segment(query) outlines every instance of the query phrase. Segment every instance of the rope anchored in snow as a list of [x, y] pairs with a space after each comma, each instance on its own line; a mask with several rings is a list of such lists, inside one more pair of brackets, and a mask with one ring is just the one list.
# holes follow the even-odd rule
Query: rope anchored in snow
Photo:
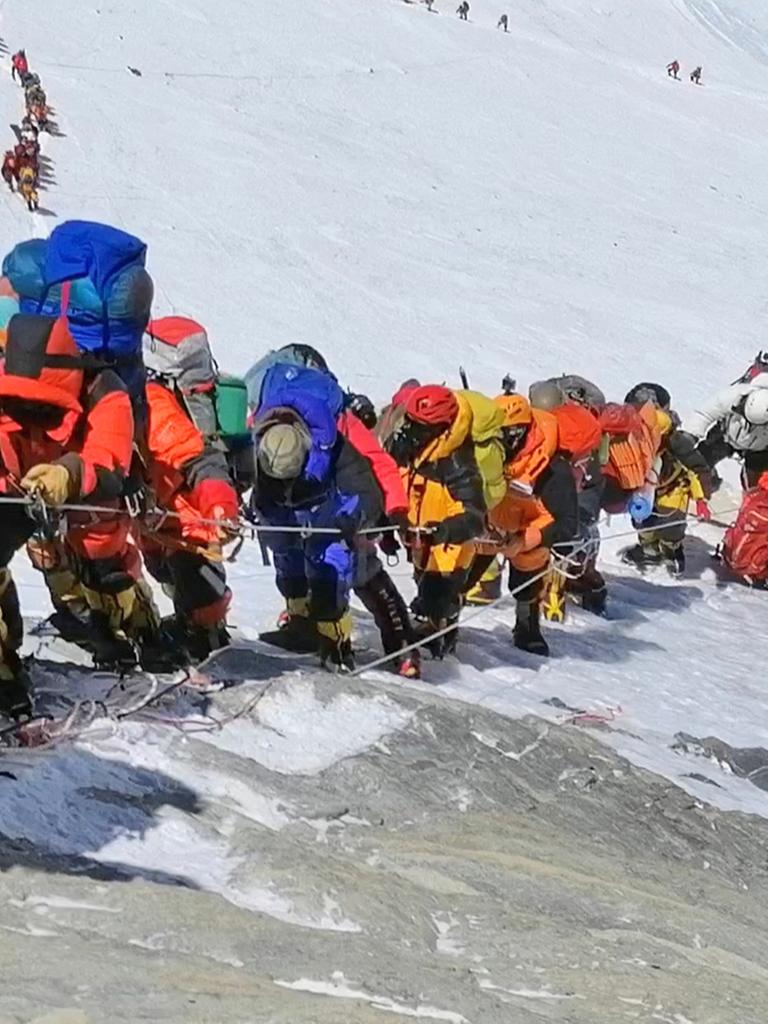
[[[217, 731], [233, 721], [248, 715], [263, 697], [264, 691], [251, 698], [239, 709], [220, 719], [207, 714], [192, 722], [144, 713], [184, 686], [200, 692], [222, 687], [211, 683], [199, 670], [205, 666], [205, 661], [200, 666], [186, 670], [181, 677], [162, 686], [156, 675], [143, 673], [150, 681], [149, 691], [133, 704], [112, 710], [108, 705], [109, 693], [102, 701], [92, 700], [76, 701], [64, 717], [60, 719], [40, 715], [22, 723], [15, 723], [0, 730], [0, 746], [15, 738], [21, 748], [47, 751], [66, 740], [72, 741], [90, 731], [96, 722], [110, 723], [113, 727], [130, 718], [144, 717], [172, 724], [185, 733]], [[405, 654], [429, 645], [489, 611], [506, 603], [553, 571], [570, 580], [579, 574], [572, 567], [580, 565], [584, 556], [594, 552], [598, 542], [596, 538], [590, 537], [580, 542], [571, 542], [560, 547], [569, 547], [569, 551], [554, 551], [551, 563], [538, 573], [487, 605], [464, 614], [461, 620], [452, 622], [408, 645], [353, 670], [349, 675], [355, 677], [376, 669]], [[679, 522], [625, 531], [602, 538], [609, 540], [679, 526]], [[129, 514], [124, 510], [72, 504], [63, 508], [78, 511], [83, 509], [112, 514]], [[40, 500], [33, 498], [11, 498], [0, 496], [0, 502], [37, 506]], [[574, 724], [586, 724], [590, 716], [578, 715], [573, 718]], [[716, 521], [710, 524], [726, 529], [729, 524]], [[259, 526], [244, 523], [249, 531], [258, 531]], [[313, 532], [332, 533], [342, 532], [327, 528]], [[367, 533], [381, 533], [382, 529], [370, 529]], [[218, 652], [214, 652], [207, 661], [215, 657]]]

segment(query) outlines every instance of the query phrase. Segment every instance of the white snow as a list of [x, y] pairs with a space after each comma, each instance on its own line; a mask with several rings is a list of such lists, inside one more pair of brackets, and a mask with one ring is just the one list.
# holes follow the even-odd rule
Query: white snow
[[[147, 239], [157, 290], [155, 313], [184, 312], [207, 323], [221, 365], [240, 372], [268, 348], [300, 339], [324, 350], [343, 382], [384, 401], [405, 376], [458, 383], [457, 366], [466, 365], [472, 385], [493, 392], [507, 370], [525, 386], [543, 373], [582, 371], [619, 399], [639, 379], [657, 379], [669, 387], [682, 414], [737, 375], [765, 340], [768, 250], [765, 139], [768, 129], [768, 11], [745, 0], [613, 0], [610, 5], [524, 0], [511, 5], [509, 35], [495, 31], [498, 2], [472, 0], [471, 23], [459, 23], [448, 0], [438, 0], [439, 17], [399, 0], [306, 0], [288, 7], [270, 0], [161, 0], [131, 7], [61, 0], [40, 16], [34, 5], [3, 5], [0, 32], [11, 50], [23, 44], [46, 86], [64, 137], [43, 140], [56, 180], [41, 197], [48, 214], [29, 217], [15, 196], [0, 192], [0, 227], [7, 246], [72, 216], [108, 220]], [[716, 584], [706, 555], [722, 535], [714, 526], [692, 529], [690, 579], [639, 578], [617, 560], [628, 525], [614, 519], [602, 554], [611, 593], [610, 621], [573, 614], [564, 627], [549, 630], [554, 657], [542, 664], [512, 649], [510, 609], [486, 612], [463, 628], [458, 661], [425, 664], [425, 685], [512, 716], [534, 713], [558, 723], [568, 715], [541, 702], [554, 697], [589, 713], [622, 708], [597, 735], [633, 761], [681, 783], [701, 800], [768, 816], [768, 794], [710, 762], [669, 749], [677, 732], [717, 736], [737, 746], [767, 746], [765, 595]], [[295, 809], [190, 757], [170, 756], [163, 725], [124, 726], [111, 739], [94, 737], [23, 765], [17, 783], [0, 779], [2, 832], [65, 852], [172, 874], [181, 870], [203, 887], [276, 916], [297, 913], [291, 900], [266, 884], [240, 891], [231, 878], [240, 865], [230, 845], [232, 822], [275, 831], [293, 820]], [[267, 695], [251, 720], [234, 722], [204, 742], [279, 773], [316, 773], [403, 728], [409, 716], [387, 698], [344, 698], [323, 706], [309, 681], [296, 679], [288, 691]], [[281, 603], [255, 546], [248, 544], [230, 573], [235, 591], [234, 620], [249, 631], [272, 621]], [[204, 835], [182, 805], [144, 814], [140, 800], [176, 785], [220, 806], [220, 830]], [[48, 610], [41, 580], [17, 559], [26, 615]], [[703, 87], [668, 80], [663, 67], [672, 57], [705, 67]], [[7, 79], [0, 90], [3, 124], [20, 118], [22, 92]], [[355, 926], [340, 911], [319, 908], [311, 926]], [[117, 805], [87, 795], [101, 785], [127, 797]], [[408, 568], [401, 565], [396, 578], [409, 593]], [[700, 772], [720, 788], [685, 777]], [[370, 619], [359, 628], [372, 641]]]
[[437, 952], [443, 954], [451, 956], [459, 956], [465, 952], [465, 947], [452, 933], [459, 927], [461, 922], [457, 915], [449, 912], [442, 914], [431, 915], [432, 922], [437, 932], [436, 947]]
[[484, 990], [498, 992], [530, 1000], [561, 1001], [580, 997], [570, 994], [560, 994], [551, 992], [549, 989], [539, 989], [519, 988], [515, 989], [507, 988], [497, 985], [486, 979], [479, 979], [478, 984], [480, 988]]
[[119, 914], [119, 909], [72, 900], [66, 897], [51, 895], [53, 896], [45, 896], [29, 895], [21, 899], [12, 899], [8, 901], [8, 905], [22, 909], [32, 909], [38, 913], [45, 914], [52, 909], [75, 910], [98, 913]]
[[[318, 894], [318, 911], [297, 907], [295, 899], [283, 893], [259, 868], [253, 854], [246, 859], [232, 850], [228, 839], [234, 830], [234, 816], [270, 830], [283, 827], [291, 820], [280, 803], [259, 793], [257, 789], [198, 764], [193, 765], [167, 751], [172, 735], [166, 730], [127, 723], [121, 734], [106, 741], [61, 748], [55, 755], [16, 764], [17, 780], [0, 790], [0, 811], [5, 835], [26, 840], [58, 854], [84, 856], [123, 873], [182, 879], [207, 891], [217, 893], [238, 906], [308, 928], [344, 932], [360, 931], [360, 926], [345, 916], [338, 901], [329, 894]], [[53, 907], [117, 913], [115, 909], [70, 902], [63, 897], [31, 896], [12, 904], [44, 914]], [[198, 818], [186, 812], [191, 794], [195, 793], [197, 788], [200, 800], [218, 806], [222, 817], [217, 832], [205, 827]], [[143, 801], [157, 798], [160, 805], [150, 814], [143, 807]]]
[[383, 696], [361, 697], [345, 694], [327, 703], [320, 701], [310, 680], [297, 679], [288, 691], [269, 692], [258, 704], [257, 718], [241, 719], [206, 737], [207, 742], [222, 749], [251, 759], [274, 771], [289, 774], [316, 774], [342, 759], [360, 753], [386, 734], [403, 728], [412, 717], [412, 713]]
[[411, 1017], [447, 1022], [447, 1024], [470, 1024], [464, 1016], [452, 1011], [442, 1010], [428, 1004], [420, 1004], [413, 1007], [393, 1000], [387, 997], [373, 995], [351, 987], [347, 982], [342, 972], [335, 971], [331, 982], [304, 978], [291, 982], [275, 979], [274, 983], [280, 987], [343, 999], [354, 999], [369, 1003], [372, 1008]]
[[28, 924], [23, 928], [18, 928], [6, 925], [0, 925], [0, 930], [6, 931], [28, 937], [35, 938], [47, 938], [58, 937], [60, 933], [41, 928]]

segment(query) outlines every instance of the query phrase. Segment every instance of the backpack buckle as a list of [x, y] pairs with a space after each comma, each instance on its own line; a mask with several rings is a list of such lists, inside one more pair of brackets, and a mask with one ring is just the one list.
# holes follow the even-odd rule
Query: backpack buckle
[[143, 513], [143, 501], [144, 493], [140, 490], [124, 496], [124, 504], [129, 516], [134, 519], [138, 518]]

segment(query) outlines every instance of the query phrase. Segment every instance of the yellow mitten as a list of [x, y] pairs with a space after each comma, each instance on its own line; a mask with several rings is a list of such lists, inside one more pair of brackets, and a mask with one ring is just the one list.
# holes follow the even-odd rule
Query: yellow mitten
[[66, 467], [59, 464], [40, 464], [30, 469], [21, 481], [21, 486], [26, 490], [40, 495], [47, 504], [60, 505], [65, 503], [69, 496], [71, 477]]

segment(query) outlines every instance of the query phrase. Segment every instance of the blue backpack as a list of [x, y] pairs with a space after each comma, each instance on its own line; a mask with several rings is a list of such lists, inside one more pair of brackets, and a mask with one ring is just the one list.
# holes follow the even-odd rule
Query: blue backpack
[[18, 294], [21, 312], [42, 314], [54, 317], [66, 314], [72, 336], [85, 356], [85, 365], [100, 368], [111, 365], [123, 380], [133, 398], [139, 400], [143, 393], [142, 335], [149, 320], [153, 295], [152, 279], [145, 268], [146, 246], [140, 239], [110, 226], [84, 221], [68, 221], [56, 228], [48, 239], [33, 239], [18, 244], [3, 260], [2, 271]]
[[270, 367], [264, 376], [260, 397], [260, 402], [253, 425], [254, 433], [258, 436], [264, 424], [275, 410], [290, 409], [305, 423], [311, 438], [311, 447], [304, 474], [311, 479], [325, 481], [331, 467], [331, 455], [338, 436], [336, 422], [344, 406], [344, 393], [332, 375], [318, 370], [292, 364], [278, 363]]
[[245, 377], [249, 406], [257, 411], [261, 403], [265, 379], [271, 368], [277, 365], [293, 365], [312, 369], [330, 375], [335, 382], [335, 376], [331, 373], [323, 356], [315, 349], [310, 346], [300, 343], [292, 343], [284, 346], [277, 350], [272, 350], [262, 357], [247, 371]]

